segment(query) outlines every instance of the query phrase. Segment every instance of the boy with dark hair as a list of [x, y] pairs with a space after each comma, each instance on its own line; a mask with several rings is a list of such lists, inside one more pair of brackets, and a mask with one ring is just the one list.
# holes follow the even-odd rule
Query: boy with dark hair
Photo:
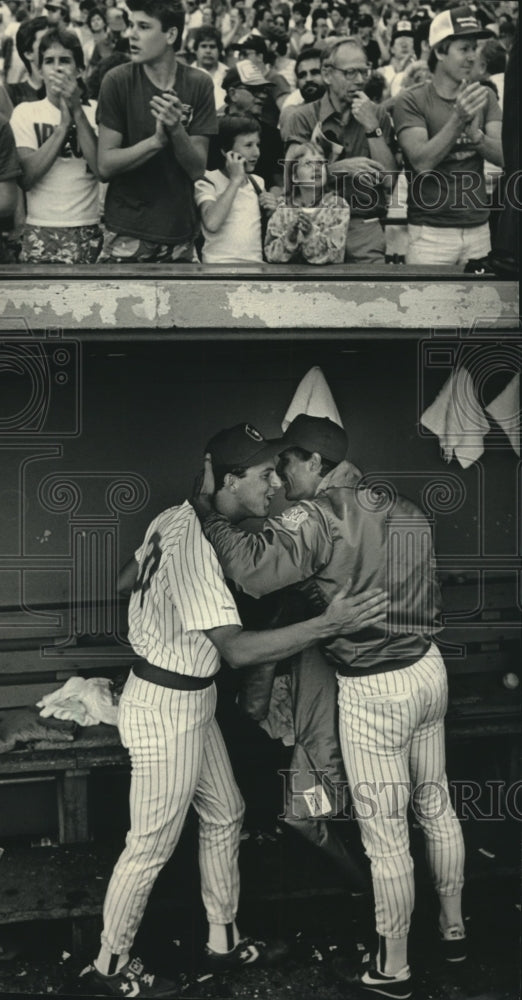
[[42, 82], [42, 78], [38, 68], [38, 44], [43, 35], [48, 28], [47, 18], [43, 17], [27, 18], [20, 26], [17, 32], [15, 40], [17, 51], [27, 71], [27, 77], [20, 82], [6, 85], [6, 90], [14, 107], [23, 101], [32, 101], [41, 100], [45, 95], [45, 89]]
[[104, 79], [100, 92], [98, 114], [100, 126], [99, 168], [102, 179], [109, 182], [105, 206], [107, 233], [102, 259], [120, 261], [193, 261], [194, 241], [198, 230], [197, 215], [193, 197], [193, 183], [205, 173], [209, 137], [217, 132], [212, 81], [206, 74], [182, 63], [176, 58], [183, 32], [184, 12], [180, 3], [163, 0], [129, 0], [130, 20], [129, 36], [131, 63], [110, 71]]
[[221, 112], [224, 107], [226, 94], [222, 86], [222, 82], [228, 70], [227, 65], [221, 61], [223, 54], [221, 36], [219, 31], [214, 27], [206, 25], [195, 30], [193, 49], [196, 59], [195, 68], [201, 69], [210, 75], [213, 83], [215, 104], [217, 113]]
[[259, 263], [263, 261], [262, 244], [261, 210], [258, 195], [264, 196], [264, 180], [254, 174], [260, 151], [260, 124], [251, 114], [225, 116], [220, 120], [218, 138], [222, 160], [220, 169], [207, 171], [204, 178], [196, 183], [195, 197], [201, 213], [203, 233], [205, 238], [202, 255], [202, 263]]
[[95, 263], [103, 239], [99, 225], [99, 188], [96, 170], [97, 142], [95, 131], [95, 106], [85, 98], [81, 73], [84, 64], [82, 46], [76, 34], [58, 26], [47, 31], [40, 42], [38, 58], [46, 93], [44, 100], [20, 103], [15, 109], [11, 120], [22, 168], [22, 182], [27, 198], [27, 215], [22, 237], [22, 261], [60, 263]]
[[18, 54], [27, 72], [27, 78], [14, 83], [5, 83], [0, 88], [0, 113], [10, 120], [13, 108], [22, 101], [41, 100], [45, 95], [45, 90], [37, 65], [37, 52], [39, 40], [48, 28], [47, 17], [37, 17], [23, 20], [15, 37], [15, 42]]

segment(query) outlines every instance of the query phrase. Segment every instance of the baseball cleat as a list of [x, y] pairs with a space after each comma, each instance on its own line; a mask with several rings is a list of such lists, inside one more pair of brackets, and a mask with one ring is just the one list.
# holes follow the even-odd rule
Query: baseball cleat
[[445, 960], [452, 963], [456, 963], [464, 961], [467, 957], [467, 939], [465, 930], [461, 925], [457, 924], [451, 926], [442, 934], [441, 941], [442, 952]]
[[407, 965], [394, 976], [385, 975], [377, 970], [375, 959], [370, 959], [366, 956], [358, 971], [342, 975], [346, 983], [357, 987], [361, 996], [371, 996], [387, 998], [391, 1000], [409, 1000], [413, 996], [412, 983], [410, 970]]
[[165, 1000], [172, 1000], [179, 990], [177, 985], [173, 982], [146, 971], [143, 964], [139, 958], [132, 958], [116, 975], [106, 976], [102, 974], [92, 965], [87, 966], [80, 974], [79, 986], [82, 993], [84, 988], [89, 996], [104, 996], [151, 998], [165, 998]]
[[205, 945], [205, 963], [208, 968], [216, 972], [240, 968], [247, 965], [273, 965], [287, 956], [288, 949], [285, 943], [281, 941], [267, 942], [256, 940], [248, 937], [240, 940], [233, 950], [223, 953], [219, 953], [212, 950], [209, 945]]

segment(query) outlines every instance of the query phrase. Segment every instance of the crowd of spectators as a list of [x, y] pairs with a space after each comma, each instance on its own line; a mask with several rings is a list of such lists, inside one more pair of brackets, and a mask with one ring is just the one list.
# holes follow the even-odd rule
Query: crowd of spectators
[[378, 265], [388, 261], [487, 270], [496, 223], [505, 199], [518, 190], [503, 170], [502, 114], [518, 126], [518, 107], [504, 104], [504, 73], [518, 50], [516, 1], [488, 0], [466, 5], [446, 0], [362, 0], [346, 3], [335, 0], [135, 0], [5, 0], [0, 3], [2, 85], [0, 89], [0, 263], [156, 262], [349, 264]]

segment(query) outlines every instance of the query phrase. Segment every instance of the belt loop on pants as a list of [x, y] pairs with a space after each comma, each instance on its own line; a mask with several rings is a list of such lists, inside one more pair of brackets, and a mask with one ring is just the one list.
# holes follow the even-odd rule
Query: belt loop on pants
[[134, 675], [139, 678], [154, 684], [168, 688], [180, 690], [199, 690], [207, 688], [213, 684], [216, 675], [204, 678], [182, 674], [167, 670], [156, 666], [143, 659], [133, 663], [132, 668]]

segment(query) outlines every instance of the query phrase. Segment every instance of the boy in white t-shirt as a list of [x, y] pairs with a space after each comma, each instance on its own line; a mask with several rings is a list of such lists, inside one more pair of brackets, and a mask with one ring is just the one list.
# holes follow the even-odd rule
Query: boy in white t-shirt
[[260, 124], [252, 115], [224, 115], [219, 124], [219, 143], [224, 162], [221, 169], [209, 171], [195, 184], [195, 199], [201, 214], [203, 235], [205, 239], [202, 254], [202, 263], [259, 263], [263, 261], [262, 242], [262, 210], [275, 209], [276, 198], [266, 192], [263, 179], [254, 173], [260, 152]]
[[22, 182], [27, 197], [27, 215], [22, 237], [21, 261], [53, 263], [95, 263], [103, 241], [100, 225], [99, 186], [97, 175], [97, 143], [95, 119], [96, 102], [83, 102], [80, 75], [84, 65], [82, 47], [77, 35], [60, 27], [53, 27], [41, 38], [38, 56], [40, 70], [46, 90], [46, 97], [40, 101], [23, 102], [14, 109], [11, 123], [22, 168]]

